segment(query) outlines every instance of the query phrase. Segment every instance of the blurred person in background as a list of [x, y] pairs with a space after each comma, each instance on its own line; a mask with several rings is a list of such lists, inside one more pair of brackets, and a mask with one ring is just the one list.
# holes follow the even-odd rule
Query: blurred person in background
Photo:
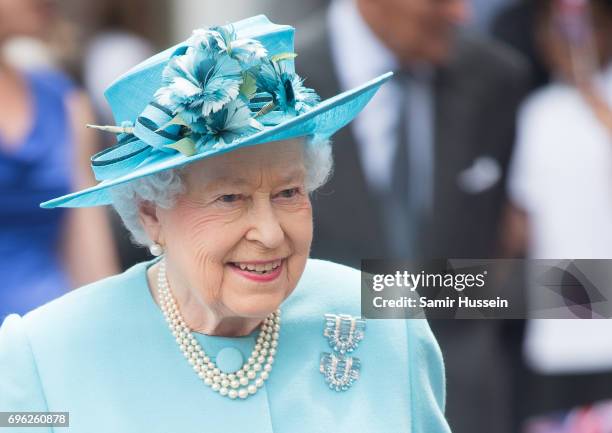
[[[506, 244], [509, 254], [518, 255], [525, 250], [529, 257], [539, 259], [612, 259], [612, 109], [612, 0], [575, 1], [540, 0], [537, 4], [538, 10], [537, 40], [542, 58], [549, 67], [553, 81], [530, 96], [520, 111], [517, 148], [512, 164], [509, 187], [512, 206], [509, 212]], [[608, 320], [531, 320], [526, 329], [525, 356], [529, 369], [526, 414], [531, 415], [587, 404], [612, 396], [612, 322]]]
[[[92, 180], [87, 172], [88, 156], [96, 147], [91, 133], [78, 126], [90, 121], [91, 110], [86, 99], [60, 71], [49, 69], [19, 70], [0, 56], [0, 191], [3, 202], [0, 208], [0, 272], [4, 276], [0, 290], [0, 320], [10, 313], [24, 313], [62, 294], [66, 289], [98, 279], [116, 271], [114, 252], [104, 214], [94, 209], [88, 210], [45, 212], [37, 204], [46, 197], [88, 185]], [[52, 30], [54, 10], [52, 2], [37, 0], [0, 0], [0, 46], [4, 46], [12, 37], [19, 36], [46, 38]], [[84, 249], [92, 251], [92, 255], [85, 256], [78, 253]]]
[[[313, 197], [315, 215], [313, 255], [358, 267], [363, 258], [491, 258], [496, 256], [499, 237], [499, 219], [505, 199], [504, 180], [514, 141], [515, 113], [528, 84], [528, 71], [523, 59], [512, 50], [495, 42], [462, 34], [457, 30], [470, 19], [469, 2], [461, 0], [335, 0], [325, 15], [313, 17], [296, 61], [303, 70], [307, 84], [320, 89], [322, 96], [330, 96], [388, 69], [397, 71], [392, 82], [380, 91], [351, 127], [343, 130], [335, 137], [336, 176]], [[435, 320], [430, 323], [445, 355], [448, 381], [447, 415], [452, 429], [455, 433], [510, 432], [514, 418], [512, 384], [515, 359], [520, 360], [520, 332], [506, 327], [506, 321], [453, 321]]]

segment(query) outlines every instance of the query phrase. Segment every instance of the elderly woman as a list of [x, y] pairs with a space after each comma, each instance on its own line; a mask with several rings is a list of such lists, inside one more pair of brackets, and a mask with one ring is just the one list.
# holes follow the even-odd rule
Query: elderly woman
[[312, 239], [312, 218], [309, 194], [325, 181], [333, 165], [328, 137], [351, 120], [363, 108], [389, 74], [323, 102], [294, 72], [293, 28], [273, 24], [261, 15], [226, 26], [196, 31], [190, 39], [155, 56], [132, 69], [106, 91], [118, 125], [104, 128], [119, 134], [118, 145], [91, 158], [98, 186], [44, 203], [42, 207], [114, 205], [137, 243], [147, 245], [157, 258], [120, 274], [77, 290], [22, 317], [9, 315], [0, 331], [0, 411], [68, 411], [71, 432], [318, 432], [449, 432], [443, 415], [444, 381], [441, 355], [425, 320], [367, 322], [360, 317], [360, 273], [347, 267], [308, 258]]

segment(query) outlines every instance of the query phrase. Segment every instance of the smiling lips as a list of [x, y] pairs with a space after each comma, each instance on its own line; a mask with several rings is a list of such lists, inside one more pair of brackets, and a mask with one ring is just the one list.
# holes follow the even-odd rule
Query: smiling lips
[[231, 262], [230, 264], [233, 270], [244, 277], [254, 281], [263, 282], [271, 281], [277, 278], [281, 273], [284, 261], [281, 258], [276, 260], [263, 262]]

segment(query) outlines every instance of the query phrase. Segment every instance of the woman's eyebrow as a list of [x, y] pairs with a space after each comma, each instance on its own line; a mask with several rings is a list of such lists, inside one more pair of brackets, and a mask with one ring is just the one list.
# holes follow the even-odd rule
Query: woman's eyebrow
[[240, 186], [249, 185], [252, 183], [248, 179], [232, 176], [226, 176], [217, 178], [211, 181], [207, 185], [207, 189], [211, 189], [218, 188], [224, 186]]
[[[248, 186], [253, 184], [253, 180], [234, 176], [220, 176], [208, 182], [205, 188], [207, 190], [213, 190], [224, 187], [231, 186]], [[296, 169], [289, 170], [275, 176], [275, 182], [284, 184], [303, 180], [306, 173], [305, 169], [301, 168], [294, 168]]]

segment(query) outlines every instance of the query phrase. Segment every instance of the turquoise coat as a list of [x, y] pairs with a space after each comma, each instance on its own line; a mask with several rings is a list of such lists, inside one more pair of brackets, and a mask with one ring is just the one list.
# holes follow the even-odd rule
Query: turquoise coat
[[[282, 321], [277, 355], [270, 378], [259, 392], [245, 400], [231, 400], [214, 392], [199, 379], [180, 351], [148, 289], [146, 270], [153, 262], [141, 263], [122, 273], [76, 290], [23, 316], [9, 315], [0, 329], [0, 411], [69, 411], [71, 428], [18, 428], [19, 432], [126, 433], [254, 432], [258, 433], [379, 432], [445, 433], [450, 431], [444, 417], [444, 375], [441, 353], [425, 320], [368, 320], [364, 338], [352, 355], [361, 359], [361, 376], [348, 391], [337, 392], [329, 388], [319, 370], [320, 353], [332, 351], [322, 333], [325, 313], [360, 315], [360, 272], [326, 261], [310, 260], [294, 293], [281, 305]], [[248, 358], [257, 336], [255, 332], [248, 336], [235, 338], [195, 335], [211, 359], [224, 347], [237, 348]]]

